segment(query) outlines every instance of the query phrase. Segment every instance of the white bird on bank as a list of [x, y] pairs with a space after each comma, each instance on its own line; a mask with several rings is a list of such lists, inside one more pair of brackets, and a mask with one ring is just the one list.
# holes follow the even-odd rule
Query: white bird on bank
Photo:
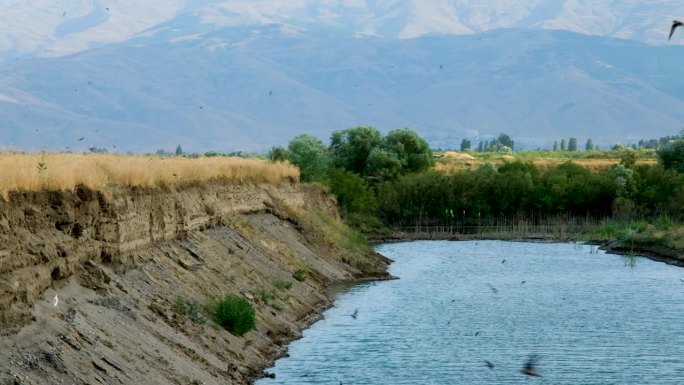
[[57, 307], [59, 299], [58, 301], [58, 295], [56, 294], [53, 299], [53, 306], [56, 307]]

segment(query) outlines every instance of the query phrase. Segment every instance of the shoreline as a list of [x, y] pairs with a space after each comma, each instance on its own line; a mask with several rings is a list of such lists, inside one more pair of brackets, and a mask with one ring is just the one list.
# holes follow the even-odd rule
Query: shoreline
[[[505, 233], [470, 234], [426, 233], [408, 233], [394, 232], [389, 235], [374, 234], [368, 235], [370, 245], [376, 245], [386, 243], [392, 243], [429, 240], [467, 241], [478, 240], [497, 240], [515, 242], [548, 243], [555, 243], [578, 242], [570, 238], [544, 234], [528, 235]], [[642, 256], [658, 262], [661, 262], [680, 267], [684, 267], [684, 253], [668, 248], [654, 245], [632, 244], [628, 245], [621, 241], [616, 240], [596, 241], [588, 240], [581, 243], [597, 246], [608, 253], [619, 255], [631, 255]]]

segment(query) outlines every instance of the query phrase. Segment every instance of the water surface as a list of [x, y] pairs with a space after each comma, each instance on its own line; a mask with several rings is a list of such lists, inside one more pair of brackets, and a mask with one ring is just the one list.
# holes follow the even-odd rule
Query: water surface
[[[377, 251], [395, 260], [389, 271], [400, 280], [368, 283], [354, 287], [337, 297], [334, 307], [325, 313], [325, 318], [304, 332], [304, 337], [289, 346], [290, 357], [279, 360], [271, 370], [277, 378], [258, 380], [257, 385], [292, 384], [457, 384], [684, 384], [684, 269], [641, 258], [631, 259], [599, 252], [587, 245], [518, 243], [494, 241], [476, 242], [423, 241], [378, 246]], [[520, 368], [530, 355], [538, 355], [538, 368], [543, 377], [533, 378], [520, 374]], [[491, 371], [485, 366], [484, 359], [496, 365]], [[358, 309], [357, 318], [349, 316]]]

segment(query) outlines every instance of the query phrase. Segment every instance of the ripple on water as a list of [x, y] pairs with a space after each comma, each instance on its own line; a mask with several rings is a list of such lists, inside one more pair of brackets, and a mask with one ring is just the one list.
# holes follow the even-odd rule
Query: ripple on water
[[[279, 360], [271, 370], [277, 378], [258, 380], [257, 385], [294, 384], [447, 384], [684, 384], [684, 334], [680, 327], [684, 313], [684, 269], [639, 258], [633, 268], [621, 256], [590, 253], [590, 247], [567, 244], [510, 243], [497, 241], [473, 242], [422, 241], [378, 246], [377, 251], [395, 260], [390, 272], [402, 279], [358, 285], [338, 296], [334, 307], [325, 313], [325, 318], [304, 332], [305, 337], [290, 344], [290, 356]], [[519, 370], [531, 354], [538, 355], [541, 378], [526, 378]], [[485, 359], [496, 365], [491, 371], [485, 365]], [[350, 316], [356, 308], [359, 312], [356, 320]]]

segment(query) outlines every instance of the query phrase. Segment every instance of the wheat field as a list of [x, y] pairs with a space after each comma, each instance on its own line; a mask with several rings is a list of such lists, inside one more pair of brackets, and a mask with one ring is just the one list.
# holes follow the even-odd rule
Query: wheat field
[[171, 186], [222, 179], [242, 183], [264, 183], [277, 184], [287, 180], [299, 180], [299, 171], [296, 167], [286, 163], [274, 163], [263, 160], [227, 157], [195, 158], [102, 154], [79, 154], [49, 153], [29, 154], [1, 153], [0, 158], [0, 192], [4, 197], [11, 191], [71, 190], [82, 184], [96, 190], [101, 190], [108, 186], [116, 185], [150, 187]]

